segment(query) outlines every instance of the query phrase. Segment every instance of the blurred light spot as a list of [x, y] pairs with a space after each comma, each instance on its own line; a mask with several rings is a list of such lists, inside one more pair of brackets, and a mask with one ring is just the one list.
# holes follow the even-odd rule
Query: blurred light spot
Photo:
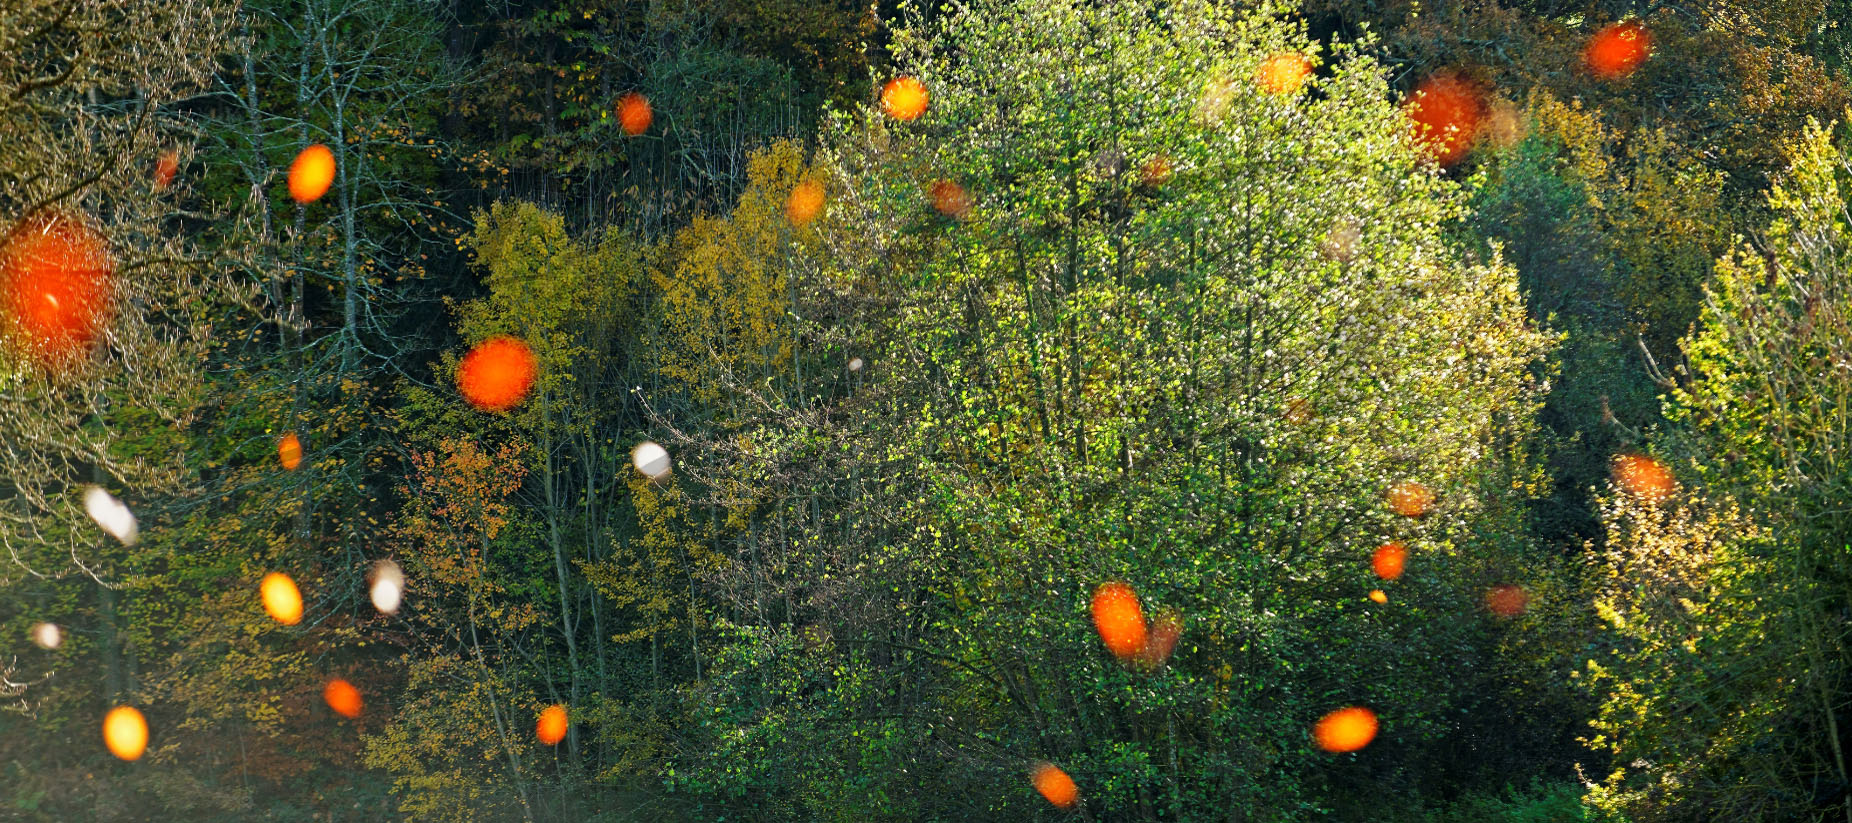
[[1672, 492], [1674, 484], [1670, 471], [1657, 461], [1643, 455], [1627, 454], [1618, 456], [1613, 461], [1612, 469], [1616, 483], [1626, 491], [1649, 502], [1656, 502], [1664, 499]]
[[303, 613], [303, 605], [299, 589], [291, 577], [279, 572], [272, 572], [264, 577], [260, 584], [260, 596], [266, 612], [275, 620], [285, 625], [295, 625], [300, 621]]
[[132, 512], [116, 498], [100, 487], [91, 485], [84, 493], [84, 502], [86, 511], [102, 530], [118, 540], [126, 546], [133, 546], [138, 540], [138, 524]]
[[962, 186], [955, 182], [941, 179], [932, 183], [930, 187], [930, 195], [934, 208], [939, 212], [955, 219], [962, 219], [970, 210], [972, 203], [971, 197]]
[[1334, 222], [1320, 243], [1319, 250], [1323, 256], [1341, 264], [1350, 262], [1354, 257], [1361, 239], [1360, 227], [1354, 218], [1340, 218]]
[[911, 121], [922, 115], [928, 107], [929, 96], [925, 87], [920, 81], [909, 76], [900, 76], [886, 84], [881, 93], [881, 104], [884, 110], [889, 116], [902, 121]]
[[1651, 53], [1651, 38], [1644, 26], [1638, 20], [1610, 25], [1602, 29], [1591, 38], [1583, 52], [1584, 61], [1591, 71], [1601, 78], [1611, 80], [1625, 77], [1637, 69]]
[[825, 189], [821, 182], [813, 180], [807, 180], [796, 185], [793, 189], [786, 203], [785, 211], [787, 218], [794, 226], [805, 226], [821, 214], [825, 203]]
[[1387, 604], [1388, 598], [1385, 592], [1379, 589], [1376, 589], [1369, 592], [1368, 597], [1370, 600], [1379, 604]]
[[1152, 672], [1164, 665], [1173, 652], [1180, 639], [1182, 628], [1181, 614], [1173, 609], [1165, 609], [1155, 616], [1152, 621], [1145, 645], [1139, 656], [1140, 667]]
[[370, 581], [369, 594], [373, 604], [380, 613], [390, 615], [395, 614], [401, 604], [404, 580], [402, 571], [397, 563], [389, 559], [382, 559], [374, 564], [369, 575]]
[[291, 196], [299, 203], [312, 203], [324, 195], [332, 185], [336, 169], [334, 156], [328, 148], [321, 144], [314, 144], [301, 151], [293, 162], [288, 175], [288, 185]]
[[851, 372], [860, 372], [864, 367], [864, 363], [863, 359], [859, 357], [855, 357], [850, 360], [847, 365], [847, 369]]
[[653, 110], [647, 99], [643, 95], [632, 92], [621, 96], [616, 109], [621, 128], [630, 136], [638, 136], [648, 130], [653, 121]]
[[46, 366], [58, 365], [73, 356], [88, 350], [109, 319], [112, 266], [103, 238], [78, 219], [55, 215], [33, 219], [5, 238], [0, 253], [0, 337], [9, 347]]
[[107, 747], [112, 754], [125, 761], [136, 761], [145, 751], [149, 735], [145, 719], [140, 711], [131, 706], [118, 706], [107, 713], [103, 726], [103, 735]]
[[302, 445], [296, 434], [290, 432], [278, 440], [278, 456], [280, 464], [287, 470], [294, 471], [300, 466], [303, 455]]
[[1387, 580], [1395, 580], [1403, 574], [1407, 555], [1406, 547], [1398, 541], [1384, 544], [1375, 550], [1372, 559], [1373, 570], [1381, 578]]
[[1396, 513], [1408, 517], [1420, 517], [1431, 509], [1435, 499], [1434, 493], [1424, 485], [1413, 481], [1401, 481], [1392, 486], [1387, 493], [1387, 502]]
[[671, 466], [670, 457], [665, 448], [651, 441], [644, 441], [634, 448], [632, 454], [633, 465], [640, 473], [653, 480], [659, 480], [668, 474]]
[[1072, 779], [1062, 770], [1052, 764], [1043, 762], [1033, 767], [1031, 774], [1032, 783], [1037, 792], [1053, 805], [1062, 809], [1071, 809], [1078, 803], [1078, 788]]
[[154, 175], [154, 186], [156, 190], [163, 190], [171, 184], [178, 171], [178, 156], [176, 151], [170, 149], [162, 154], [156, 164]]
[[1312, 63], [1306, 55], [1296, 52], [1286, 52], [1269, 57], [1258, 66], [1256, 73], [1256, 82], [1262, 90], [1275, 95], [1293, 95], [1300, 91], [1311, 75]]
[[31, 634], [33, 642], [43, 648], [49, 650], [57, 649], [62, 643], [62, 631], [55, 623], [41, 622], [34, 625], [31, 630]]
[[1154, 188], [1163, 186], [1171, 177], [1173, 173], [1173, 163], [1166, 155], [1158, 154], [1147, 159], [1141, 166], [1141, 179], [1145, 185]]
[[477, 408], [491, 412], [504, 412], [518, 405], [530, 391], [539, 367], [535, 356], [523, 341], [509, 336], [497, 336], [479, 343], [460, 362], [457, 373], [458, 386], [465, 399]]
[[568, 718], [566, 706], [555, 704], [544, 709], [539, 716], [536, 727], [536, 733], [539, 740], [548, 745], [555, 745], [565, 737], [568, 727]]
[[1378, 728], [1377, 716], [1369, 709], [1360, 707], [1347, 707], [1328, 713], [1315, 726], [1314, 735], [1317, 745], [1325, 751], [1336, 753], [1354, 752], [1368, 745], [1376, 735]]
[[1457, 75], [1444, 74], [1428, 78], [1404, 101], [1403, 110], [1416, 125], [1416, 138], [1430, 156], [1443, 165], [1450, 165], [1463, 158], [1479, 135], [1486, 107], [1481, 95], [1474, 85]]
[[1485, 596], [1486, 607], [1493, 614], [1502, 618], [1511, 618], [1522, 614], [1528, 606], [1529, 594], [1519, 586], [1506, 584], [1495, 586], [1488, 590]]
[[360, 692], [345, 679], [336, 678], [330, 680], [325, 686], [323, 694], [325, 702], [336, 713], [351, 719], [357, 719], [361, 714], [363, 702]]
[[1129, 585], [1122, 582], [1114, 581], [1103, 584], [1096, 589], [1092, 602], [1092, 615], [1098, 632], [1106, 648], [1121, 660], [1132, 660], [1142, 653], [1147, 643], [1147, 626], [1137, 595]]

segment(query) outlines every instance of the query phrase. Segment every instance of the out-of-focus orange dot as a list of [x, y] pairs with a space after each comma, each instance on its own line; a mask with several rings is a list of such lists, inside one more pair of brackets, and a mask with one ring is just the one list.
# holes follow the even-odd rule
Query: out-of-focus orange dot
[[1407, 554], [1406, 546], [1397, 541], [1384, 544], [1375, 550], [1372, 559], [1373, 570], [1381, 579], [1394, 580], [1400, 577], [1404, 571]]
[[1378, 588], [1369, 592], [1368, 597], [1370, 600], [1379, 604], [1386, 604], [1388, 600], [1387, 594]]
[[1416, 126], [1416, 138], [1432, 158], [1444, 165], [1452, 165], [1465, 155], [1479, 135], [1485, 112], [1483, 97], [1472, 83], [1456, 75], [1444, 74], [1432, 77], [1422, 82], [1404, 102], [1403, 110]]
[[1520, 586], [1506, 584], [1495, 586], [1488, 590], [1485, 596], [1486, 607], [1493, 614], [1502, 618], [1516, 617], [1524, 612], [1528, 606], [1529, 594]]
[[1163, 665], [1173, 652], [1180, 639], [1182, 628], [1181, 615], [1174, 610], [1166, 609], [1157, 614], [1152, 621], [1145, 645], [1139, 656], [1140, 666], [1147, 670], [1155, 670]]
[[1387, 493], [1387, 501], [1392, 510], [1401, 515], [1408, 517], [1420, 517], [1431, 509], [1435, 499], [1434, 493], [1424, 485], [1413, 481], [1401, 481], [1392, 486]]
[[1092, 615], [1098, 632], [1106, 648], [1122, 660], [1132, 660], [1142, 653], [1147, 643], [1147, 626], [1137, 595], [1129, 585], [1123, 582], [1113, 581], [1101, 585], [1095, 591], [1092, 602]]
[[930, 195], [934, 208], [940, 212], [955, 219], [962, 219], [970, 210], [972, 203], [970, 196], [962, 186], [955, 182], [947, 180], [937, 180], [930, 186]]
[[929, 96], [925, 87], [921, 82], [911, 76], [900, 76], [887, 83], [881, 94], [881, 104], [884, 110], [889, 116], [902, 121], [911, 121], [922, 115], [928, 107]]
[[143, 714], [136, 708], [129, 706], [117, 706], [106, 715], [103, 726], [104, 740], [109, 751], [115, 756], [126, 761], [138, 760], [145, 751], [149, 737], [148, 728]]
[[1583, 58], [1590, 70], [1598, 76], [1609, 80], [1622, 78], [1631, 74], [1651, 53], [1651, 38], [1644, 26], [1637, 20], [1605, 26], [1591, 38], [1584, 51]]
[[796, 185], [787, 200], [785, 211], [787, 218], [793, 225], [802, 226], [812, 221], [822, 212], [825, 202], [825, 189], [821, 182], [813, 180], [807, 180]]
[[480, 409], [492, 412], [507, 411], [520, 403], [532, 387], [538, 368], [536, 357], [522, 340], [506, 336], [498, 336], [484, 341], [471, 350], [460, 362], [457, 373], [458, 386], [465, 399]]
[[302, 445], [297, 435], [289, 432], [279, 439], [277, 448], [279, 461], [286, 470], [294, 471], [300, 466], [303, 454]]
[[32, 219], [5, 238], [0, 249], [0, 338], [14, 351], [46, 366], [55, 366], [88, 349], [110, 319], [112, 265], [104, 241], [81, 220], [60, 215]]
[[275, 620], [285, 625], [294, 625], [300, 622], [303, 612], [303, 604], [298, 587], [290, 577], [280, 572], [273, 572], [266, 575], [260, 583], [260, 596], [266, 612]]
[[536, 727], [536, 733], [539, 740], [548, 745], [555, 745], [565, 737], [568, 726], [568, 716], [566, 706], [556, 704], [547, 707], [540, 713]]
[[1259, 65], [1256, 72], [1256, 81], [1262, 90], [1275, 95], [1295, 95], [1306, 83], [1312, 73], [1312, 63], [1306, 55], [1296, 52], [1286, 52], [1271, 56]]
[[621, 128], [629, 135], [634, 136], [640, 135], [648, 130], [653, 121], [653, 110], [647, 99], [643, 95], [633, 92], [621, 96], [616, 109]]
[[1173, 171], [1173, 163], [1165, 154], [1157, 154], [1147, 159], [1141, 166], [1141, 179], [1145, 185], [1154, 188], [1163, 186], [1171, 178]]
[[1075, 783], [1064, 771], [1050, 763], [1039, 763], [1032, 769], [1031, 778], [1034, 789], [1053, 805], [1062, 809], [1071, 809], [1078, 803], [1078, 789]]
[[1347, 707], [1328, 713], [1315, 726], [1314, 735], [1317, 745], [1325, 751], [1336, 753], [1354, 752], [1368, 745], [1376, 735], [1378, 728], [1377, 716], [1369, 709], [1360, 707]]
[[1642, 455], [1629, 454], [1616, 457], [1613, 462], [1613, 473], [1617, 484], [1629, 493], [1649, 501], [1662, 500], [1672, 492], [1674, 483], [1670, 471], [1657, 461]]
[[323, 693], [324, 699], [330, 708], [337, 713], [351, 719], [360, 717], [363, 705], [361, 694], [354, 686], [344, 679], [336, 678], [330, 680], [326, 685]]
[[291, 196], [300, 203], [311, 203], [323, 196], [332, 185], [336, 169], [334, 156], [328, 148], [321, 144], [314, 144], [301, 151], [293, 163], [288, 174], [288, 185]]
[[156, 190], [163, 190], [169, 186], [177, 173], [178, 167], [178, 156], [176, 150], [167, 150], [157, 161], [154, 174], [154, 186]]

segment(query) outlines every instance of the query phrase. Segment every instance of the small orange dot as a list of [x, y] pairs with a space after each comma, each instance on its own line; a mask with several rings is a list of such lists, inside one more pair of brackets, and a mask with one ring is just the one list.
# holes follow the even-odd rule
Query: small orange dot
[[314, 144], [301, 151], [293, 163], [288, 174], [288, 185], [291, 196], [300, 203], [311, 203], [323, 196], [331, 186], [334, 179], [336, 168], [333, 153], [323, 144]]
[[1638, 20], [1610, 25], [1602, 29], [1591, 38], [1583, 53], [1584, 61], [1591, 71], [1601, 78], [1611, 80], [1623, 78], [1639, 67], [1651, 53], [1651, 38], [1644, 26]]
[[518, 405], [527, 395], [537, 375], [537, 360], [527, 345], [516, 337], [498, 336], [484, 341], [473, 348], [459, 363], [456, 377], [460, 392], [468, 402], [485, 411], [504, 412]]
[[653, 110], [647, 99], [643, 95], [632, 92], [624, 95], [619, 101], [616, 108], [620, 126], [628, 135], [637, 136], [647, 131], [653, 121]]
[[266, 612], [275, 620], [285, 625], [294, 625], [300, 622], [303, 612], [303, 604], [298, 587], [290, 577], [280, 572], [272, 572], [264, 577], [260, 584], [260, 596]]
[[929, 96], [925, 87], [920, 81], [909, 76], [901, 76], [887, 83], [881, 94], [881, 104], [886, 113], [897, 120], [910, 121], [922, 115], [928, 107]]
[[1399, 542], [1390, 542], [1379, 547], [1374, 553], [1372, 559], [1373, 570], [1381, 579], [1394, 580], [1400, 577], [1404, 571], [1407, 553], [1405, 546]]
[[1037, 791], [1054, 806], [1063, 809], [1071, 809], [1078, 803], [1078, 789], [1075, 783], [1063, 770], [1049, 763], [1040, 763], [1032, 770], [1032, 784]]
[[341, 715], [352, 719], [360, 717], [363, 703], [362, 698], [358, 690], [346, 680], [337, 678], [329, 681], [324, 688], [324, 699], [331, 709]]
[[1379, 604], [1385, 604], [1389, 601], [1386, 593], [1379, 589], [1375, 589], [1370, 592], [1368, 596], [1369, 599]]
[[113, 755], [125, 761], [133, 761], [139, 759], [145, 751], [149, 736], [148, 728], [144, 717], [138, 709], [130, 706], [118, 706], [107, 714], [104, 722], [103, 733], [106, 746]]
[[1368, 745], [1376, 735], [1378, 728], [1377, 718], [1371, 710], [1360, 707], [1349, 707], [1336, 710], [1324, 716], [1315, 726], [1314, 735], [1317, 745], [1325, 751], [1336, 753], [1354, 752]]
[[292, 432], [281, 437], [278, 443], [278, 457], [281, 464], [286, 470], [294, 471], [300, 466], [303, 454], [302, 446], [298, 437]]
[[539, 740], [548, 745], [554, 745], [558, 743], [565, 737], [568, 727], [568, 716], [566, 706], [556, 704], [547, 707], [541, 712], [537, 721], [536, 733]]
[[825, 203], [825, 191], [822, 183], [812, 180], [807, 180], [796, 185], [787, 200], [785, 211], [788, 221], [796, 226], [804, 226], [821, 214]]
[[1127, 583], [1115, 581], [1103, 584], [1097, 588], [1092, 601], [1092, 615], [1098, 632], [1107, 649], [1122, 660], [1131, 660], [1141, 654], [1147, 644], [1147, 626], [1137, 595]]

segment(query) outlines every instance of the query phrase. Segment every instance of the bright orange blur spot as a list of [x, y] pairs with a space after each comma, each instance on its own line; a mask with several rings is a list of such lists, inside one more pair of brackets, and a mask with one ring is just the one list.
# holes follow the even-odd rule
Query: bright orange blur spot
[[1629, 493], [1649, 501], [1662, 500], [1672, 492], [1674, 483], [1670, 471], [1657, 461], [1642, 455], [1621, 455], [1614, 459], [1612, 468], [1616, 482]]
[[1336, 753], [1354, 752], [1368, 745], [1376, 735], [1378, 728], [1377, 716], [1369, 709], [1360, 707], [1348, 707], [1328, 713], [1315, 726], [1314, 735], [1317, 745], [1325, 751]]
[[1431, 509], [1435, 499], [1434, 493], [1424, 485], [1413, 481], [1403, 481], [1395, 484], [1387, 492], [1387, 501], [1392, 510], [1401, 515], [1408, 517], [1420, 517]]
[[332, 185], [336, 169], [334, 155], [325, 145], [314, 144], [301, 151], [293, 163], [288, 174], [288, 185], [291, 196], [300, 203], [311, 203], [323, 196]]
[[1596, 76], [1611, 80], [1625, 77], [1639, 67], [1651, 53], [1651, 38], [1644, 26], [1638, 20], [1610, 25], [1602, 29], [1591, 38], [1583, 53], [1584, 62]]
[[909, 76], [901, 76], [889, 82], [883, 89], [881, 95], [881, 104], [884, 110], [889, 116], [902, 121], [911, 121], [922, 115], [928, 107], [929, 96], [925, 87], [920, 81]]
[[1378, 588], [1369, 592], [1368, 597], [1370, 600], [1379, 604], [1387, 604], [1388, 600], [1387, 594]]
[[144, 716], [138, 709], [128, 706], [118, 706], [107, 713], [103, 726], [103, 735], [108, 750], [117, 757], [126, 761], [138, 760], [146, 750], [149, 734]]
[[178, 170], [178, 156], [176, 151], [168, 150], [157, 160], [154, 176], [154, 187], [158, 190], [164, 189], [170, 185]]
[[112, 265], [104, 240], [80, 220], [57, 215], [30, 220], [4, 239], [0, 251], [0, 339], [10, 350], [46, 365], [57, 365], [75, 355], [86, 352], [110, 319]]
[[555, 704], [544, 709], [539, 716], [536, 727], [536, 733], [539, 740], [548, 745], [554, 745], [558, 743], [565, 737], [568, 726], [568, 718], [566, 706]]
[[260, 596], [266, 612], [275, 620], [285, 625], [294, 625], [300, 622], [303, 612], [303, 604], [298, 587], [290, 577], [280, 572], [272, 572], [264, 577], [260, 584]]
[[1387, 580], [1395, 580], [1403, 574], [1407, 555], [1406, 547], [1398, 541], [1382, 545], [1374, 553], [1372, 559], [1373, 570], [1381, 578]]
[[361, 694], [354, 686], [344, 679], [337, 678], [329, 681], [326, 685], [323, 693], [324, 699], [331, 709], [341, 715], [354, 720], [360, 716], [363, 704]]
[[1173, 163], [1165, 154], [1157, 154], [1146, 160], [1141, 167], [1141, 176], [1143, 183], [1147, 186], [1155, 188], [1163, 185], [1171, 178], [1173, 171]]
[[1495, 615], [1502, 618], [1516, 617], [1524, 612], [1528, 606], [1529, 594], [1519, 586], [1506, 584], [1492, 587], [1485, 595], [1486, 608]]
[[506, 411], [519, 404], [530, 390], [537, 374], [537, 360], [527, 345], [515, 337], [499, 336], [484, 341], [471, 350], [460, 362], [457, 373], [459, 390], [467, 401], [484, 411], [497, 412]]
[[1098, 632], [1107, 649], [1122, 660], [1131, 660], [1142, 654], [1147, 642], [1147, 626], [1137, 595], [1127, 583], [1115, 581], [1103, 584], [1097, 588], [1092, 601], [1092, 615]]
[[1259, 65], [1256, 72], [1256, 81], [1262, 90], [1275, 95], [1295, 95], [1307, 83], [1312, 71], [1312, 63], [1306, 55], [1296, 52], [1286, 52], [1270, 57]]
[[820, 215], [825, 203], [825, 189], [821, 182], [813, 180], [807, 180], [795, 186], [787, 200], [785, 211], [787, 218], [793, 225], [800, 226], [806, 225]]
[[300, 466], [303, 455], [303, 449], [299, 438], [293, 433], [288, 433], [279, 439], [277, 448], [279, 461], [286, 470], [294, 471]]
[[1034, 767], [1031, 776], [1033, 786], [1042, 796], [1055, 806], [1062, 809], [1071, 809], [1078, 803], [1078, 789], [1075, 783], [1063, 770], [1049, 763], [1041, 763]]
[[1141, 667], [1147, 670], [1155, 670], [1163, 665], [1171, 655], [1180, 639], [1182, 628], [1181, 615], [1174, 610], [1167, 609], [1160, 612], [1152, 621], [1144, 648], [1140, 651], [1139, 662]]
[[653, 121], [653, 110], [647, 99], [643, 95], [632, 92], [624, 95], [618, 102], [616, 110], [621, 128], [629, 135], [634, 136], [640, 135], [648, 130]]
[[934, 208], [943, 214], [956, 219], [962, 219], [970, 210], [972, 203], [971, 197], [960, 184], [947, 180], [937, 180], [930, 186], [930, 195]]
[[1450, 165], [1463, 158], [1478, 136], [1485, 113], [1485, 104], [1480, 93], [1470, 82], [1455, 75], [1445, 74], [1431, 77], [1421, 83], [1403, 104], [1403, 110], [1416, 125], [1416, 137], [1431, 157], [1443, 165]]

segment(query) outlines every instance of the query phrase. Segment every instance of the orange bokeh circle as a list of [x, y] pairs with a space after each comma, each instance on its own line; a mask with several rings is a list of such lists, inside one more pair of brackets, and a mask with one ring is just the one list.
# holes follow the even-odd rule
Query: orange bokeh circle
[[1049, 802], [1059, 808], [1072, 809], [1078, 803], [1078, 789], [1076, 783], [1062, 770], [1050, 763], [1040, 763], [1033, 769], [1031, 777], [1034, 788]]
[[648, 130], [653, 121], [653, 110], [647, 99], [643, 95], [632, 92], [624, 95], [619, 101], [616, 107], [617, 114], [621, 128], [629, 135], [634, 136], [640, 135]]
[[299, 203], [311, 203], [323, 196], [331, 186], [335, 176], [336, 167], [334, 156], [329, 148], [321, 144], [314, 144], [301, 151], [293, 163], [288, 174], [288, 186], [291, 196]]
[[1096, 628], [1106, 648], [1121, 660], [1132, 660], [1144, 651], [1147, 641], [1147, 625], [1137, 595], [1129, 585], [1122, 582], [1114, 581], [1103, 584], [1096, 589], [1091, 608]]
[[1336, 753], [1354, 752], [1367, 746], [1374, 738], [1378, 729], [1378, 722], [1375, 714], [1370, 709], [1359, 707], [1347, 707], [1328, 713], [1314, 727], [1314, 737], [1318, 746], [1325, 751]]
[[300, 622], [303, 612], [303, 602], [297, 585], [288, 575], [278, 572], [273, 572], [266, 575], [260, 583], [260, 597], [265, 610], [273, 619], [285, 625], [294, 625]]
[[1374, 571], [1381, 579], [1394, 580], [1400, 577], [1404, 572], [1407, 554], [1406, 547], [1398, 541], [1382, 545], [1373, 554], [1372, 565]]
[[1442, 74], [1424, 80], [1404, 102], [1402, 109], [1415, 124], [1417, 141], [1430, 157], [1443, 165], [1451, 165], [1462, 159], [1478, 138], [1486, 113], [1486, 104], [1480, 91], [1473, 83], [1456, 75]]
[[362, 712], [363, 703], [360, 691], [345, 679], [336, 678], [330, 680], [326, 685], [323, 692], [324, 700], [334, 712], [351, 719], [358, 718]]
[[1638, 20], [1608, 25], [1592, 36], [1583, 53], [1584, 62], [1596, 76], [1611, 80], [1623, 78], [1639, 67], [1651, 53], [1651, 36]]
[[901, 76], [889, 82], [883, 89], [881, 95], [881, 104], [884, 110], [889, 116], [902, 121], [911, 121], [922, 115], [928, 107], [929, 95], [924, 85], [915, 78], [908, 76]]
[[479, 343], [459, 363], [456, 377], [460, 393], [469, 403], [485, 411], [504, 412], [518, 405], [532, 388], [538, 369], [536, 357], [524, 342], [514, 337], [498, 336]]
[[138, 760], [145, 751], [149, 737], [148, 728], [143, 714], [136, 708], [129, 706], [117, 706], [106, 715], [103, 726], [103, 735], [108, 750], [117, 757], [126, 761]]
[[0, 248], [0, 338], [13, 350], [44, 365], [54, 366], [89, 349], [111, 318], [113, 265], [104, 240], [81, 220], [60, 215], [32, 219], [9, 234]]
[[568, 716], [566, 706], [556, 704], [547, 707], [540, 713], [536, 726], [536, 734], [539, 740], [548, 745], [555, 745], [565, 737], [568, 727]]

